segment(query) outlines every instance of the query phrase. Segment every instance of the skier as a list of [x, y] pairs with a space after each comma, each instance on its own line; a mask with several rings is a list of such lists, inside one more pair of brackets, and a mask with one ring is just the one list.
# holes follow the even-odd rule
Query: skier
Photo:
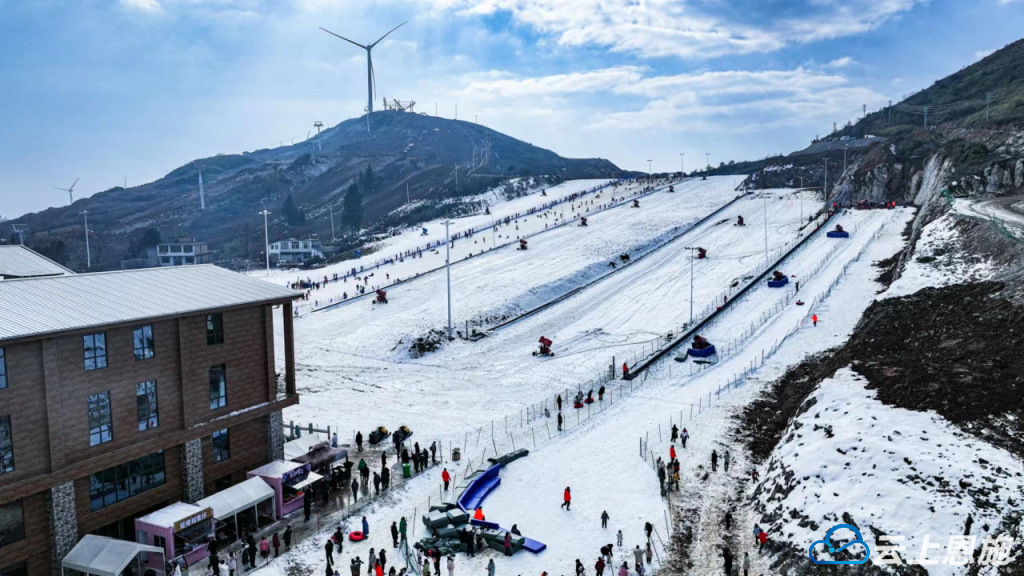
[[653, 526], [650, 522], [646, 522], [644, 528], [647, 537], [647, 541], [650, 542], [651, 540], [653, 530]]
[[568, 511], [570, 510], [571, 502], [571, 492], [570, 487], [567, 486], [564, 491], [563, 495], [564, 503], [559, 507], [564, 507]]
[[683, 448], [685, 449], [686, 447], [686, 443], [689, 437], [689, 436], [688, 432], [686, 428], [683, 428], [683, 429], [680, 436], [681, 443]]
[[623, 534], [620, 528], [617, 533], [617, 546], [622, 547], [623, 545]]
[[718, 457], [717, 451], [713, 450], [711, 457], [712, 472], [713, 471], [717, 471], [717, 467]]
[[609, 519], [609, 515], [608, 515], [607, 511], [603, 511], [601, 516], [602, 528], [606, 529], [607, 527], [607, 523]]
[[442, 472], [442, 478], [444, 485], [444, 490], [447, 491], [449, 490], [449, 485], [451, 477], [447, 469], [448, 468], [444, 468]]
[[725, 472], [728, 472], [730, 461], [730, 454], [727, 450], [724, 456], [723, 467]]

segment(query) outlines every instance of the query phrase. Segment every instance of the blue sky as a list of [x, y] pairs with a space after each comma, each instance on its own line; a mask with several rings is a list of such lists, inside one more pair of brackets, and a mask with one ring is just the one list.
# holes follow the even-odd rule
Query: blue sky
[[1022, 36], [1024, 5], [1022, 0], [414, 0], [0, 0], [0, 215], [10, 217], [66, 202], [66, 194], [55, 189], [81, 177], [75, 193], [86, 195], [126, 182], [131, 186], [150, 181], [195, 158], [262, 148], [306, 137], [316, 119], [330, 125], [361, 114], [366, 100], [364, 52], [316, 29], [320, 25], [360, 42], [369, 42], [404, 20], [410, 21], [374, 50], [378, 96], [417, 101], [417, 110], [452, 117], [457, 104], [460, 116], [571, 157], [605, 157], [625, 168], [644, 170], [653, 158], [655, 170], [677, 169], [682, 151], [689, 170], [710, 152], [712, 162], [756, 158], [805, 146], [812, 137], [857, 116], [863, 103], [871, 110], [923, 87]]

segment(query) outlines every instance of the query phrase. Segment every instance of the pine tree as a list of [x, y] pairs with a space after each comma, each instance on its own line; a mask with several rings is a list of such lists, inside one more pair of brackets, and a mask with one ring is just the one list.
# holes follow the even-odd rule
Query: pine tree
[[362, 206], [363, 198], [360, 188], [357, 184], [353, 183], [349, 187], [345, 195], [343, 205], [342, 225], [351, 227], [354, 231], [358, 231], [362, 224], [364, 215]]
[[295, 226], [302, 223], [305, 219], [305, 215], [296, 207], [291, 194], [289, 194], [283, 204], [282, 211], [289, 226]]
[[363, 195], [366, 196], [372, 195], [376, 190], [376, 186], [375, 175], [371, 165], [367, 165], [367, 169], [360, 173], [359, 180], [359, 185], [362, 190]]

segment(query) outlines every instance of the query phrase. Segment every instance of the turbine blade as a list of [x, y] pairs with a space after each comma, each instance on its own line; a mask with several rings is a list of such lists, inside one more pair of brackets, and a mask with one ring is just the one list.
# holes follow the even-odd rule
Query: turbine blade
[[369, 49], [373, 47], [393, 32], [402, 26], [403, 26], [409, 22], [406, 21], [392, 29], [381, 37], [376, 41], [369, 45]]
[[76, 185], [80, 178], [76, 178], [76, 179], [69, 189], [70, 190], [68, 191], [73, 190], [74, 186]]
[[357, 46], [361, 48], [367, 49], [367, 46], [365, 46], [328, 30], [320, 26], [320, 29], [336, 37], [346, 41]]
[[372, 60], [370, 60], [370, 70], [372, 82], [373, 97], [374, 95], [374, 98], [377, 92], [376, 90], [375, 71], [372, 64]]

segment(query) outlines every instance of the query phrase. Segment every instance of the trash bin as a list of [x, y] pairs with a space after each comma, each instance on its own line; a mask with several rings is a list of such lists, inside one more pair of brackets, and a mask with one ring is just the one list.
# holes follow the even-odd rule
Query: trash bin
[[460, 448], [456, 447], [452, 449], [451, 460], [454, 461], [460, 461], [461, 457], [461, 452]]
[[403, 464], [403, 478], [407, 478], [405, 479], [411, 478], [412, 475], [411, 470], [411, 464], [407, 462]]

